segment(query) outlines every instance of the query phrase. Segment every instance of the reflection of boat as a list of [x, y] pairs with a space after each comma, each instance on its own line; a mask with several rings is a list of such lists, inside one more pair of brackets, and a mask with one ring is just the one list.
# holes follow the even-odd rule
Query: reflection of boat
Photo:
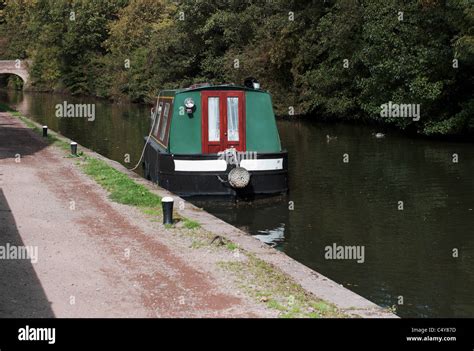
[[258, 83], [254, 81], [246, 81], [246, 86], [226, 85], [199, 85], [184, 89], [161, 91], [153, 115], [151, 138], [147, 138], [143, 165], [145, 176], [165, 188], [182, 196], [205, 195], [248, 195], [285, 193], [287, 189], [287, 152], [282, 150], [269, 93], [260, 89]]
[[281, 223], [280, 226], [274, 229], [260, 230], [259, 229], [259, 234], [255, 235], [254, 236], [263, 242], [272, 246], [275, 246], [284, 241], [285, 237], [285, 223]]
[[229, 201], [222, 198], [216, 198], [209, 202], [209, 198], [197, 197], [188, 200], [195, 205], [204, 209], [215, 216], [252, 235], [264, 242], [273, 246], [277, 246], [290, 238], [291, 233], [287, 224], [289, 220], [288, 197], [284, 195], [283, 196], [263, 197], [255, 199], [251, 201]]

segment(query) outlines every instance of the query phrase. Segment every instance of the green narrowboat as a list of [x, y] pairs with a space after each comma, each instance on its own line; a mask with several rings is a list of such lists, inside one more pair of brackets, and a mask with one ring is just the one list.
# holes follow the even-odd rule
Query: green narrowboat
[[288, 188], [287, 172], [288, 168], [288, 156], [286, 151], [282, 149], [269, 93], [261, 89], [255, 79], [248, 79], [243, 86], [230, 84], [226, 85], [199, 84], [183, 89], [161, 91], [151, 114], [151, 130], [146, 142], [143, 162], [144, 176], [180, 196], [221, 195], [245, 197], [261, 194], [278, 194], [287, 192]]

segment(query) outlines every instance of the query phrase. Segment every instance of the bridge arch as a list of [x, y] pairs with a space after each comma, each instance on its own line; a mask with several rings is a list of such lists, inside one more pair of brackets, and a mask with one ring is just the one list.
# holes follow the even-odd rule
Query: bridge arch
[[24, 87], [28, 85], [30, 80], [28, 69], [28, 62], [25, 60], [0, 60], [0, 74], [13, 74], [20, 77], [23, 81]]

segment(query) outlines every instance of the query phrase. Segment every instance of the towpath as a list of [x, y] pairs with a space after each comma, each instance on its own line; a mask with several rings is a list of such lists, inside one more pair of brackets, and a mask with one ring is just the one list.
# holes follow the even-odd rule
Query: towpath
[[0, 317], [275, 317], [276, 312], [246, 296], [211, 261], [221, 260], [232, 254], [210, 249], [208, 256], [189, 248], [188, 242], [166, 229], [159, 223], [153, 223], [137, 210], [110, 201], [102, 188], [81, 172], [73, 159], [67, 158], [61, 150], [49, 146], [37, 135], [8, 113], [0, 113], [0, 250], [28, 247], [37, 248], [37, 262], [4, 256], [0, 261]]

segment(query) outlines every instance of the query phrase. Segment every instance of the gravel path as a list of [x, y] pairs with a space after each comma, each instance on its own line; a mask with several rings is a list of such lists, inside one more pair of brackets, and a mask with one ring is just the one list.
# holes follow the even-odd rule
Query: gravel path
[[203, 251], [190, 248], [189, 242], [161, 225], [152, 221], [136, 209], [110, 202], [104, 190], [80, 171], [74, 159], [66, 158], [60, 150], [47, 146], [41, 139], [18, 120], [7, 113], [0, 113], [0, 247], [29, 246], [38, 250], [37, 263], [23, 259], [0, 259], [0, 317], [273, 317], [276, 313], [249, 298], [234, 285], [225, 272], [218, 269], [215, 263], [226, 258], [222, 250], [208, 250], [204, 256]]

